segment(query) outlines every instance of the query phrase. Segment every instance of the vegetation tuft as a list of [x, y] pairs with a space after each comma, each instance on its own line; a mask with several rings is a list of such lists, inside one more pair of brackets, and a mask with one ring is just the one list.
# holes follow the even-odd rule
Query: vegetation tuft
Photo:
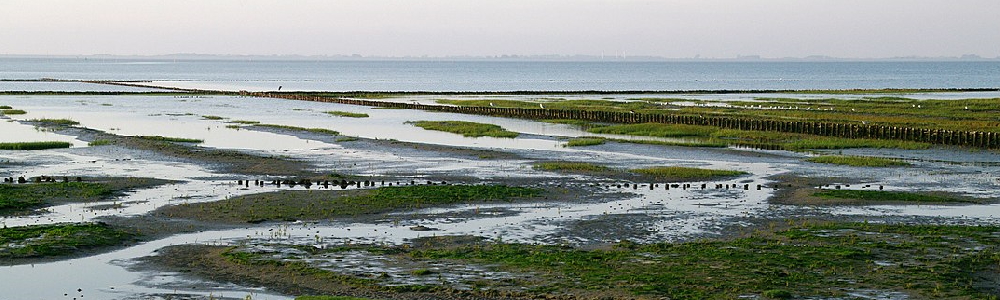
[[322, 134], [333, 135], [338, 135], [341, 134], [337, 131], [321, 128], [309, 128], [293, 126], [286, 125], [272, 124], [255, 124], [254, 126], [273, 128], [286, 130], [297, 131], [302, 131]]
[[26, 111], [18, 109], [0, 109], [0, 115], [22, 115], [27, 113]]
[[606, 166], [584, 162], [575, 162], [557, 161], [555, 162], [541, 162], [533, 164], [533, 168], [537, 170], [550, 171], [565, 171], [583, 173], [613, 173], [618, 171]]
[[187, 143], [202, 143], [205, 141], [200, 139], [184, 138], [176, 137], [154, 136], [138, 136], [139, 138], [147, 140], [158, 141], [168, 142]]
[[324, 113], [335, 116], [343, 117], [360, 118], [365, 118], [369, 117], [369, 115], [365, 113], [357, 113], [342, 111], [325, 111]]
[[50, 119], [45, 118], [41, 119], [32, 119], [28, 122], [33, 122], [51, 126], [70, 126], [79, 125], [80, 123], [76, 121], [68, 119]]
[[832, 164], [865, 167], [878, 167], [901, 166], [907, 166], [911, 164], [900, 160], [877, 157], [855, 156], [826, 155], [828, 156], [820, 156], [807, 158], [806, 161], [817, 163]]
[[461, 121], [417, 121], [413, 122], [406, 122], [428, 130], [442, 131], [459, 134], [468, 137], [481, 137], [486, 136], [504, 138], [513, 138], [518, 136], [519, 134], [515, 132], [508, 131], [497, 125], [471, 122]]
[[20, 142], [4, 143], [0, 143], [0, 150], [44, 150], [49, 149], [68, 148], [72, 146], [72, 144], [68, 142], [56, 141], [44, 141], [40, 142]]
[[582, 137], [578, 138], [572, 138], [563, 146], [568, 147], [577, 147], [588, 146], [601, 145], [606, 143], [606, 139], [602, 138], [594, 137]]

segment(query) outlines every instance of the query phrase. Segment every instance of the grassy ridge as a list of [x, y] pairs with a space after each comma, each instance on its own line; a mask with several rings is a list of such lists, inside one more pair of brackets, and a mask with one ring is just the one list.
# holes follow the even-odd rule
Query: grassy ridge
[[606, 143], [606, 139], [602, 138], [594, 137], [581, 137], [577, 138], [572, 138], [563, 146], [568, 147], [579, 147], [588, 146], [601, 145]]
[[253, 126], [267, 127], [288, 130], [299, 131], [303, 131], [323, 134], [332, 135], [338, 135], [341, 134], [337, 131], [328, 129], [320, 128], [307, 128], [294, 126], [274, 124], [254, 124]]
[[663, 167], [653, 167], [636, 169], [632, 169], [631, 172], [644, 175], [651, 176], [655, 178], [666, 179], [674, 179], [678, 178], [683, 179], [706, 178], [719, 177], [731, 177], [745, 175], [750, 173], [741, 171], [729, 170], [719, 170], [672, 166], [665, 166]]
[[518, 133], [509, 131], [497, 125], [462, 121], [416, 121], [414, 122], [407, 122], [423, 129], [441, 131], [460, 134], [466, 137], [481, 137], [485, 136], [503, 138], [514, 138], [518, 136]]
[[44, 150], [49, 149], [68, 148], [72, 146], [72, 143], [59, 141], [43, 141], [41, 142], [22, 142], [4, 143], [0, 143], [0, 150]]
[[335, 116], [343, 117], [358, 118], [365, 118], [369, 117], [369, 115], [365, 113], [357, 113], [342, 111], [325, 111], [324, 113]]
[[823, 190], [813, 193], [813, 196], [829, 199], [845, 199], [882, 202], [901, 202], [924, 203], [973, 203], [973, 201], [963, 199], [948, 197], [908, 192], [892, 191], [856, 190]]
[[186, 138], [175, 137], [155, 136], [137, 136], [140, 138], [148, 140], [157, 141], [171, 142], [184, 143], [202, 143], [205, 141], [200, 139]]
[[818, 163], [832, 164], [853, 166], [870, 167], [906, 166], [910, 165], [909, 163], [896, 159], [892, 159], [877, 157], [853, 156], [827, 155], [825, 156], [820, 156], [807, 158], [806, 161]]
[[32, 258], [69, 255], [75, 252], [92, 248], [117, 245], [134, 238], [135, 234], [117, 229], [102, 223], [80, 223], [74, 224], [39, 225], [32, 226], [5, 228], [0, 229], [0, 258]]
[[236, 197], [216, 202], [188, 204], [164, 207], [157, 212], [166, 216], [236, 223], [259, 222], [275, 220], [313, 220], [366, 214], [383, 213], [398, 209], [423, 207], [456, 203], [510, 201], [517, 198], [535, 197], [541, 195], [543, 190], [539, 189], [498, 185], [414, 185], [410, 186], [386, 187], [369, 190], [342, 192], [328, 190], [304, 191], [287, 191], [258, 194]]
[[27, 113], [26, 111], [18, 109], [0, 109], [0, 115], [22, 115]]

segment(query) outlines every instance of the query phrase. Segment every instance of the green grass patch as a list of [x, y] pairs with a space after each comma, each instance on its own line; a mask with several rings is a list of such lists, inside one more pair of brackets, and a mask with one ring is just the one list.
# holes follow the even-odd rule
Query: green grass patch
[[33, 122], [40, 123], [48, 125], [57, 126], [71, 126], [81, 124], [78, 122], [73, 120], [67, 119], [52, 119], [45, 118], [41, 119], [32, 119], [28, 122]]
[[345, 137], [339, 137], [334, 141], [337, 142], [346, 142], [357, 141], [360, 139], [356, 137], [343, 136]]
[[300, 296], [295, 298], [295, 300], [375, 300], [370, 298], [363, 298], [344, 296]]
[[[444, 262], [471, 265], [497, 266], [499, 270], [516, 274], [530, 274], [531, 280], [516, 281], [518, 290], [526, 292], [525, 298], [560, 298], [597, 292], [617, 298], [664, 299], [726, 299], [749, 298], [772, 299], [846, 299], [859, 290], [906, 292], [907, 298], [930, 299], [995, 299], [992, 279], [1000, 262], [1000, 226], [957, 226], [850, 223], [814, 223], [789, 221], [789, 224], [771, 224], [771, 230], [763, 229], [734, 238], [676, 243], [638, 244], [626, 241], [604, 248], [576, 248], [564, 246], [484, 242], [454, 245], [354, 246], [311, 251], [312, 255], [336, 254], [341, 251], [367, 251], [420, 265]], [[330, 276], [327, 271], [300, 261], [287, 261], [272, 257], [272, 252], [246, 254], [231, 251], [226, 258], [249, 262], [244, 265], [277, 266], [282, 270], [303, 273], [317, 272], [318, 276]], [[477, 281], [477, 285], [486, 289], [510, 287], [511, 281], [502, 279]], [[378, 287], [378, 280], [366, 279], [352, 283]]]
[[672, 166], [661, 166], [659, 167], [654, 167], [634, 169], [630, 170], [630, 172], [662, 179], [684, 179], [703, 178], [726, 177], [732, 177], [750, 174], [746, 172], [731, 170], [719, 170]]
[[72, 144], [68, 142], [56, 141], [42, 141], [40, 142], [22, 142], [0, 143], [0, 150], [41, 150], [63, 148], [68, 148], [72, 146]]
[[233, 124], [231, 125], [226, 125], [225, 128], [232, 129], [237, 129], [237, 130], [242, 128], [242, 126]]
[[844, 165], [866, 167], [878, 167], [901, 166], [907, 166], [911, 164], [900, 160], [877, 157], [855, 156], [826, 155], [824, 156], [820, 156], [807, 158], [806, 161], [817, 163]]
[[18, 109], [0, 109], [0, 114], [7, 115], [22, 115], [27, 113], [26, 111]]
[[187, 143], [202, 143], [205, 141], [200, 139], [186, 138], [175, 137], [157, 136], [138, 136], [139, 138], [147, 140], [158, 141], [168, 142]]
[[670, 137], [708, 137], [719, 128], [707, 126], [685, 125], [654, 123], [643, 123], [641, 124], [630, 124], [603, 126], [590, 128], [586, 131], [591, 133], [606, 134], [632, 135], [639, 136]]
[[606, 143], [606, 139], [602, 138], [588, 137], [581, 137], [577, 138], [572, 138], [563, 146], [568, 147], [577, 147], [588, 146], [601, 145]]
[[597, 126], [592, 122], [583, 120], [563, 119], [546, 119], [541, 121], [549, 123], [560, 124], [564, 124], [577, 126], [583, 128], [587, 128]]
[[916, 193], [896, 191], [852, 190], [841, 189], [839, 190], [823, 190], [813, 193], [813, 196], [828, 199], [842, 199], [881, 202], [928, 203], [973, 203], [975, 202], [965, 199]]
[[565, 171], [587, 173], [598, 173], [619, 172], [606, 166], [584, 162], [572, 162], [558, 161], [556, 162], [541, 162], [533, 164], [533, 169], [545, 171]]
[[14, 108], [8, 105], [0, 105], [0, 109], [12, 109]]
[[201, 117], [206, 120], [218, 120], [227, 119], [225, 118], [220, 116], [210, 115], [202, 115]]
[[113, 144], [111, 140], [103, 139], [98, 139], [88, 143], [88, 146], [100, 146]]
[[241, 120], [230, 120], [232, 121], [228, 121], [228, 123], [234, 123], [238, 124], [251, 125], [258, 124], [261, 122], [257, 121]]
[[233, 223], [252, 223], [277, 220], [315, 220], [346, 216], [382, 213], [400, 209], [417, 209], [432, 206], [462, 203], [493, 202], [507, 202], [522, 198], [537, 197], [543, 193], [542, 189], [496, 185], [411, 185], [405, 186], [382, 187], [377, 189], [342, 192], [327, 190], [283, 191], [241, 196], [215, 202], [178, 205], [165, 207], [158, 210], [159, 214], [170, 217], [179, 217]]
[[672, 141], [644, 140], [636, 139], [609, 139], [617, 142], [637, 144], [657, 145], [664, 146], [696, 147], [711, 148], [724, 148], [728, 146], [727, 143], [712, 139], [685, 141], [680, 141], [676, 142]]
[[256, 124], [253, 126], [257, 126], [273, 128], [286, 130], [311, 132], [315, 133], [331, 135], [338, 135], [341, 134], [337, 131], [321, 128], [309, 128], [293, 126], [286, 125], [272, 124]]
[[503, 138], [513, 138], [518, 136], [519, 134], [515, 132], [508, 131], [498, 125], [461, 121], [417, 121], [413, 122], [407, 122], [423, 129], [441, 131], [459, 134], [468, 137], [481, 137], [485, 136]]
[[102, 223], [81, 223], [74, 224], [38, 225], [32, 226], [5, 228], [0, 229], [0, 258], [10, 259], [15, 258], [33, 258], [69, 255], [82, 250], [99, 247], [117, 245], [135, 238], [132, 233], [117, 229]]
[[789, 133], [724, 129], [711, 134], [712, 138], [736, 144], [763, 145], [773, 145], [789, 151], [802, 151], [814, 149], [847, 149], [856, 148], [897, 149], [918, 150], [930, 148], [931, 144], [927, 143], [893, 140], [859, 139], [853, 139], [833, 137], [828, 137]]
[[360, 118], [365, 118], [369, 117], [369, 115], [365, 113], [357, 113], [342, 111], [325, 111], [324, 113], [335, 116], [343, 117]]

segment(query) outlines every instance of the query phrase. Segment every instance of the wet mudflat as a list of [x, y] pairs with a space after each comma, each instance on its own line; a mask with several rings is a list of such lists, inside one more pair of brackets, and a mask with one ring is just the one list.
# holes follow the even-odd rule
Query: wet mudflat
[[[344, 294], [380, 298], [588, 298], [729, 297], [850, 299], [864, 296], [915, 299], [943, 297], [970, 298], [997, 292], [986, 287], [995, 280], [996, 228], [969, 229], [963, 225], [997, 226], [1000, 216], [995, 192], [1000, 185], [1000, 155], [993, 151], [938, 147], [927, 150], [840, 150], [838, 154], [886, 156], [909, 162], [909, 166], [881, 168], [821, 164], [804, 161], [811, 153], [728, 148], [696, 148], [611, 142], [588, 147], [563, 147], [568, 138], [592, 135], [575, 126], [490, 117], [230, 96], [129, 96], [0, 96], [0, 103], [28, 112], [5, 117], [0, 127], [41, 141], [52, 137], [73, 142], [74, 148], [33, 151], [0, 151], [0, 177], [157, 178], [166, 184], [122, 189], [126, 194], [79, 203], [54, 203], [33, 214], [4, 215], [1, 222], [10, 228], [97, 221], [137, 233], [138, 246], [124, 243], [82, 257], [70, 255], [35, 264], [9, 260], [0, 275], [0, 285], [10, 299], [48, 299], [62, 297], [129, 299], [226, 298], [287, 299], [306, 294]], [[335, 199], [369, 193], [390, 188], [436, 188], [435, 194], [471, 186], [501, 186], [542, 190], [510, 201], [465, 200], [437, 204], [417, 196], [405, 206], [368, 210]], [[742, 171], [745, 175], [690, 180], [537, 169], [534, 164], [553, 161], [586, 162], [618, 170], [666, 166]], [[811, 196], [824, 190], [861, 190], [946, 195], [975, 201], [954, 203], [868, 202], [796, 203], [797, 195]], [[407, 123], [422, 120], [492, 123], [519, 134], [516, 138], [466, 137], [451, 133], [425, 130]], [[776, 258], [800, 255], [819, 279], [796, 273], [799, 263]], [[29, 120], [64, 117], [81, 123], [71, 127], [50, 126]], [[852, 270], [837, 269], [821, 257], [841, 257], [851, 262]], [[202, 140], [198, 143], [141, 139], [135, 136], [161, 136]], [[327, 111], [366, 113], [368, 119], [331, 116]], [[678, 279], [653, 270], [694, 269]], [[938, 265], [925, 262], [949, 253], [961, 253]], [[932, 278], [900, 288], [897, 284], [910, 277]], [[936, 268], [947, 271], [938, 279], [923, 271]], [[760, 268], [736, 272], [749, 263], [766, 262]], [[742, 287], [727, 286], [725, 281], [752, 280]], [[633, 270], [606, 275], [598, 270]], [[865, 222], [890, 224], [866, 228]], [[838, 287], [822, 292], [816, 285]], [[924, 224], [915, 229], [900, 224]], [[610, 283], [623, 288], [605, 289]]]

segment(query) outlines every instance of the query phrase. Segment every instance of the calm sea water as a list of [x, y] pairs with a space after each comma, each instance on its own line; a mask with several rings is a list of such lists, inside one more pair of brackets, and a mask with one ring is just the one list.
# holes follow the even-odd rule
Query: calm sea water
[[[161, 60], [41, 58], [0, 58], [0, 79], [34, 79], [43, 78], [105, 80], [144, 80], [165, 82], [174, 86], [234, 90], [274, 90], [281, 86], [283, 90], [378, 91], [483, 91], [560, 90], [698, 90], [907, 88], [1000, 88], [1000, 62], [673, 62], [509, 62], [487, 61], [273, 61], [251, 60]], [[8, 82], [0, 86], [4, 90], [16, 89], [16, 85]]]

